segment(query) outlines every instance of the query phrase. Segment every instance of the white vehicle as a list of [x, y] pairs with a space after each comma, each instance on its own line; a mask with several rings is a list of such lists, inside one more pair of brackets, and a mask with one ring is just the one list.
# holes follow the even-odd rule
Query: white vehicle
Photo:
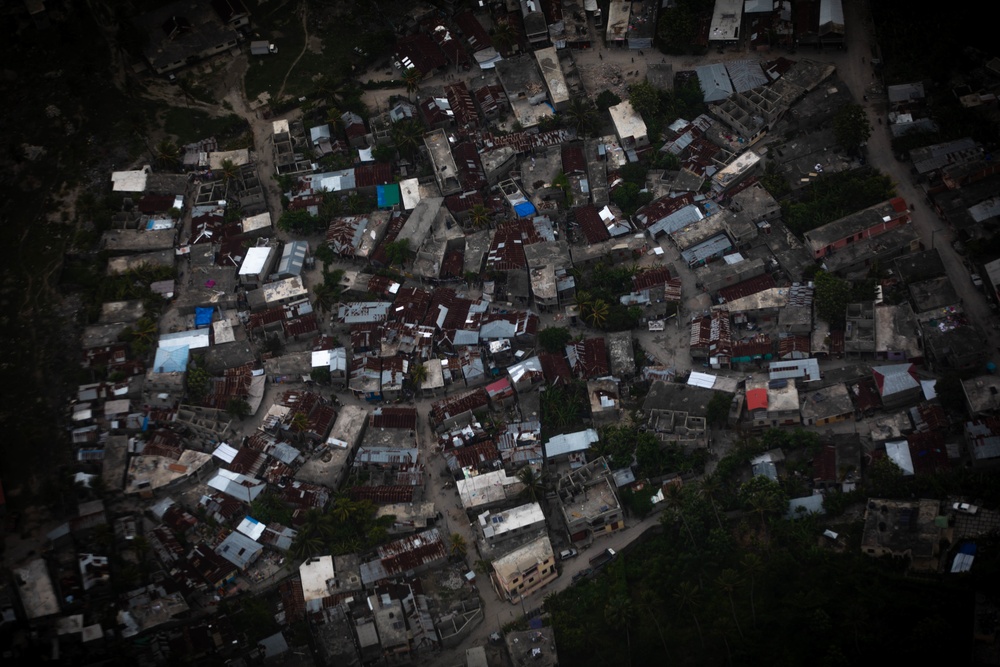
[[575, 557], [578, 555], [578, 551], [574, 548], [564, 550], [559, 553], [559, 560], [564, 561]]
[[961, 502], [957, 502], [952, 505], [953, 511], [965, 514], [973, 515], [977, 514], [978, 510], [978, 506], [967, 503]]

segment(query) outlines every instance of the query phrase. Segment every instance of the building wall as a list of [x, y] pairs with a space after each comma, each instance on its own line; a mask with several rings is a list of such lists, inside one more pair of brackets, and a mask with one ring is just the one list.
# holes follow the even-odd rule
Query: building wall
[[558, 574], [555, 564], [554, 554], [542, 562], [535, 564], [518, 574], [511, 577], [510, 581], [505, 581], [494, 571], [494, 580], [499, 594], [511, 602], [516, 602], [535, 593], [541, 588], [556, 579]]
[[886, 222], [882, 222], [838, 240], [833, 243], [814, 251], [814, 255], [816, 259], [821, 259], [832, 251], [842, 248], [857, 241], [873, 237], [879, 235], [908, 223], [910, 219], [908, 214]]

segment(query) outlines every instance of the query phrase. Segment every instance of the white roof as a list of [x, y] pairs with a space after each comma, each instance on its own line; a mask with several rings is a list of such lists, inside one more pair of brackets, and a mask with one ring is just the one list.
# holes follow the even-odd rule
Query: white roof
[[148, 168], [140, 170], [124, 171], [113, 172], [111, 177], [113, 185], [113, 191], [126, 192], [141, 192], [145, 191], [148, 172]]
[[545, 444], [545, 454], [547, 458], [551, 458], [562, 455], [587, 450], [591, 444], [599, 441], [599, 437], [597, 431], [593, 429], [586, 429], [586, 430], [568, 434], [564, 434], [553, 437]]
[[406, 210], [411, 210], [420, 202], [419, 185], [419, 178], [411, 178], [400, 182], [400, 186], [403, 208]]
[[300, 566], [299, 570], [303, 597], [308, 609], [310, 601], [319, 600], [329, 595], [327, 582], [335, 578], [335, 572], [332, 556], [322, 556], [308, 559]]
[[192, 350], [210, 346], [210, 337], [208, 328], [199, 329], [163, 334], [161, 335], [159, 341], [159, 347], [165, 350], [170, 350], [180, 348], [185, 346]]
[[610, 113], [618, 135], [622, 139], [630, 137], [634, 138], [647, 137], [647, 128], [641, 116], [633, 107], [630, 101], [626, 100], [609, 108]]
[[710, 374], [692, 371], [689, 377], [687, 385], [692, 386], [697, 386], [711, 389], [714, 385], [716, 380], [716, 376]]
[[238, 500], [245, 502], [251, 502], [263, 491], [265, 484], [259, 480], [245, 475], [224, 469], [220, 469], [216, 475], [208, 483], [209, 487], [220, 491]]
[[905, 475], [914, 475], [914, 468], [907, 440], [885, 442], [886, 451], [889, 458], [899, 466]]
[[220, 443], [214, 451], [212, 455], [227, 463], [231, 463], [239, 451], [226, 443]]
[[331, 357], [331, 350], [317, 350], [312, 352], [311, 359], [311, 366], [315, 368], [325, 367], [329, 369]]
[[243, 218], [241, 225], [242, 225], [242, 231], [245, 233], [261, 229], [265, 229], [271, 226], [271, 217], [269, 212], [265, 212], [256, 215]]
[[544, 522], [545, 518], [540, 505], [536, 502], [495, 513], [485, 512], [478, 517], [480, 527], [487, 539], [493, 538]]
[[272, 251], [270, 247], [255, 247], [247, 249], [245, 258], [239, 270], [239, 275], [256, 275], [262, 272]]
[[258, 541], [260, 537], [264, 532], [266, 528], [265, 524], [262, 523], [251, 517], [247, 516], [240, 523], [237, 528], [238, 531], [256, 541]]

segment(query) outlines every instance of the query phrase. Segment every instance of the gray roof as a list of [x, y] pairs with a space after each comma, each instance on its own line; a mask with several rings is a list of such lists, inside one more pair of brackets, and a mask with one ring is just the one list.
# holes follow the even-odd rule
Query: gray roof
[[872, 371], [883, 378], [881, 385], [881, 395], [886, 396], [902, 392], [921, 387], [919, 382], [910, 371], [914, 368], [912, 364], [901, 364], [877, 366], [872, 366]]
[[657, 221], [649, 226], [647, 230], [649, 234], [655, 238], [659, 233], [671, 233], [681, 229], [700, 220], [704, 217], [701, 212], [698, 206], [690, 204]]
[[263, 550], [263, 546], [259, 544], [251, 538], [234, 530], [226, 539], [215, 548], [215, 553], [229, 561], [242, 570], [248, 566], [259, 554]]
[[734, 90], [727, 71], [725, 65], [721, 63], [715, 63], [695, 68], [704, 96], [705, 103], [720, 102], [733, 94]]
[[705, 241], [685, 250], [681, 253], [682, 257], [690, 264], [700, 261], [719, 254], [732, 247], [732, 243], [726, 234], [721, 233]]
[[593, 429], [588, 429], [574, 433], [558, 435], [550, 439], [545, 446], [545, 454], [547, 458], [552, 458], [558, 456], [587, 450], [591, 445], [599, 440], [598, 433]]
[[308, 241], [293, 241], [285, 244], [282, 254], [277, 267], [277, 272], [279, 276], [297, 276], [301, 274], [309, 247]]
[[925, 95], [924, 87], [922, 82], [913, 82], [904, 84], [892, 85], [887, 87], [888, 98], [891, 103], [896, 103], [919, 99], [923, 99]]
[[770, 83], [760, 67], [760, 61], [754, 60], [734, 60], [725, 64], [726, 69], [734, 87], [737, 92], [744, 92]]

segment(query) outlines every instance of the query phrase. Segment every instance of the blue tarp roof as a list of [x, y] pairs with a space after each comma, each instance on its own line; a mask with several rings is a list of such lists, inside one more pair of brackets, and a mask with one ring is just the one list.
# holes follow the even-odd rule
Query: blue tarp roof
[[536, 211], [534, 206], [529, 202], [524, 202], [515, 206], [514, 209], [518, 216], [522, 218], [527, 217], [534, 215]]
[[379, 208], [390, 207], [394, 206], [400, 203], [400, 190], [398, 184], [389, 184], [387, 185], [380, 185], [376, 187], [377, 195], [377, 203]]
[[201, 328], [208, 327], [212, 322], [213, 312], [213, 308], [205, 307], [197, 307], [195, 313], [195, 324], [196, 328]]

